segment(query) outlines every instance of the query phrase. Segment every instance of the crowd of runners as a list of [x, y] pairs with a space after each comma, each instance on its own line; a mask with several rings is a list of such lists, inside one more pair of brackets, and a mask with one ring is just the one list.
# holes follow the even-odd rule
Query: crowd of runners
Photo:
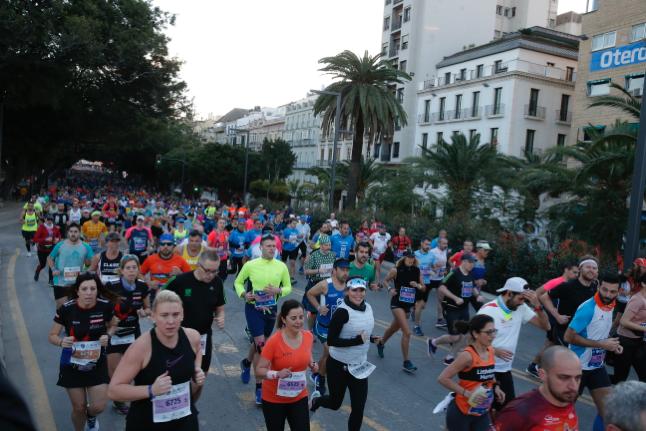
[[[393, 353], [392, 336], [400, 332], [401, 370], [413, 374], [422, 364], [413, 364], [408, 353], [412, 336], [423, 337], [423, 318], [448, 334], [426, 340], [429, 356], [437, 356], [440, 348], [447, 351], [438, 383], [450, 392], [434, 411], [445, 412], [448, 431], [579, 430], [574, 403], [587, 387], [599, 413], [593, 430], [646, 430], [646, 371], [646, 259], [637, 259], [626, 274], [599, 273], [599, 263], [592, 255], [564, 265], [562, 274], [540, 286], [532, 286], [522, 277], [511, 277], [501, 286], [487, 286], [487, 258], [493, 247], [484, 239], [465, 240], [457, 253], [449, 252], [449, 233], [443, 230], [414, 244], [404, 227], [396, 226], [391, 236], [385, 223], [372, 219], [353, 226], [332, 214], [319, 226], [312, 226], [312, 215], [306, 210], [251, 208], [241, 203], [182, 199], [99, 185], [91, 187], [59, 187], [30, 198], [19, 217], [26, 256], [37, 255], [33, 277], [38, 283], [44, 270], [56, 305], [49, 341], [61, 349], [58, 385], [66, 389], [70, 401], [73, 430], [99, 430], [99, 416], [108, 404], [126, 417], [126, 430], [198, 430], [196, 404], [206, 384], [213, 348], [213, 327], [225, 328], [225, 309], [244, 308], [249, 349], [239, 363], [241, 384], [253, 384], [254, 401], [261, 407], [268, 430], [309, 430], [310, 419], [319, 408], [338, 410], [348, 391], [351, 405], [347, 429], [360, 430], [369, 396], [368, 378], [380, 366], [367, 361], [371, 343], [380, 358]], [[523, 324], [530, 323], [545, 331], [547, 339], [526, 371], [541, 382], [538, 389], [517, 396], [511, 369]], [[389, 296], [392, 321], [384, 333], [376, 335], [368, 291]], [[308, 281], [300, 298], [292, 290], [299, 273]], [[141, 319], [151, 319], [153, 328], [142, 332]], [[313, 357], [313, 343], [322, 343], [322, 355]], [[225, 292], [224, 281], [232, 277], [234, 291]], [[606, 361], [612, 357], [614, 375], [607, 375]], [[639, 380], [624, 383], [633, 367]]]

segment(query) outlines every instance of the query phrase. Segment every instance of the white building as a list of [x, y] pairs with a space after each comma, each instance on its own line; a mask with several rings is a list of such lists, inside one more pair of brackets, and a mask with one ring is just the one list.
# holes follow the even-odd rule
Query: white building
[[306, 169], [318, 165], [318, 159], [321, 131], [321, 118], [314, 115], [314, 104], [318, 96], [316, 95], [308, 95], [307, 97], [290, 103], [286, 105], [283, 137], [287, 141], [296, 157], [294, 168], [290, 179], [296, 179], [301, 182], [315, 182], [316, 178], [305, 174]]
[[501, 153], [521, 157], [525, 150], [539, 153], [548, 148], [558, 145], [565, 145], [570, 129], [577, 64], [579, 37], [540, 27], [533, 27], [503, 37], [490, 43], [453, 54], [437, 64], [437, 76], [420, 84], [417, 100], [417, 124], [415, 142], [417, 147], [430, 147], [442, 139], [450, 143], [451, 134], [462, 133], [468, 137], [479, 134], [481, 143], [494, 143]]
[[554, 27], [556, 23], [558, 0], [385, 0], [382, 42], [382, 54], [397, 67], [409, 73], [413, 78], [411, 82], [394, 89], [408, 115], [408, 125], [404, 127], [396, 127], [392, 147], [388, 144], [376, 151], [372, 155], [386, 161], [398, 162], [407, 157], [419, 154], [414, 147], [415, 138], [414, 134], [417, 104], [417, 92], [420, 84], [433, 78], [436, 74], [435, 67], [443, 58], [461, 49], [484, 44], [507, 33], [534, 26]]

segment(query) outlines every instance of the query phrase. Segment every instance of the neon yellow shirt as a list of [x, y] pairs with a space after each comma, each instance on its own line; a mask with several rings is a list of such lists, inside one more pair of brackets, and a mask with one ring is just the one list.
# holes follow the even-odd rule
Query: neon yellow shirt
[[281, 297], [285, 297], [291, 293], [291, 283], [288, 269], [285, 263], [276, 259], [269, 260], [261, 258], [257, 258], [249, 261], [244, 264], [234, 283], [235, 290], [238, 297], [242, 297], [245, 292], [245, 288], [244, 284], [247, 279], [251, 281], [253, 291], [261, 291], [266, 288], [270, 284], [275, 287], [280, 287], [282, 291]]

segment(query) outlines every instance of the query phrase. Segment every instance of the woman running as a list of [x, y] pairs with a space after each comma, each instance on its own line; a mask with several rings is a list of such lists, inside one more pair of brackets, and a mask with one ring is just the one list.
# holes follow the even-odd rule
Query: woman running
[[29, 202], [26, 204], [26, 208], [20, 218], [20, 221], [22, 224], [21, 230], [27, 252], [27, 256], [31, 258], [31, 246], [36, 232], [38, 228], [38, 215], [35, 210], [33, 202]]
[[278, 331], [269, 338], [262, 350], [260, 358], [255, 370], [256, 376], [263, 378], [262, 385], [262, 407], [266, 426], [268, 431], [284, 431], [286, 419], [291, 430], [309, 431], [308, 397], [306, 371], [308, 366], [314, 374], [318, 371], [318, 365], [312, 360], [312, 352], [313, 336], [311, 332], [303, 329], [304, 321], [304, 308], [297, 300], [286, 300], [282, 305], [277, 321]]
[[349, 277], [346, 283], [346, 291], [347, 295], [332, 316], [328, 331], [329, 358], [327, 360], [327, 371], [329, 391], [329, 395], [321, 396], [316, 391], [312, 396], [311, 409], [312, 413], [321, 407], [337, 410], [341, 407], [347, 388], [350, 394], [351, 411], [348, 421], [348, 431], [360, 431], [363, 418], [363, 414], [368, 392], [368, 377], [374, 370], [376, 366], [367, 361], [367, 353], [369, 349], [369, 341], [379, 341], [378, 337], [370, 337], [374, 326], [374, 319], [371, 306], [365, 302], [367, 282], [360, 276]]
[[[109, 336], [116, 328], [117, 320], [113, 315], [114, 305], [107, 298], [113, 298], [112, 294], [104, 287], [96, 274], [86, 272], [78, 275], [69, 295], [70, 300], [63, 304], [57, 311], [48, 337], [51, 344], [61, 347], [60, 370], [57, 385], [66, 388], [72, 407], [71, 420], [75, 431], [87, 430], [94, 431], [99, 429], [97, 416], [104, 410], [107, 400], [107, 385], [109, 381], [106, 359], [104, 348], [108, 345]], [[61, 331], [65, 331], [65, 336], [61, 337]]]
[[[473, 340], [438, 377], [438, 382], [455, 393], [455, 399], [449, 403], [446, 415], [446, 426], [448, 431], [489, 431], [492, 426], [489, 413], [495, 397], [498, 402], [503, 403], [505, 395], [496, 383], [494, 370], [495, 364], [494, 351], [492, 344], [497, 332], [495, 328], [493, 318], [487, 315], [476, 315], [469, 321], [469, 333]], [[458, 383], [452, 380], [457, 373]]]
[[47, 258], [51, 252], [55, 244], [61, 240], [61, 229], [53, 223], [53, 216], [47, 215], [45, 218], [45, 222], [39, 225], [33, 240], [36, 245], [37, 243], [37, 254], [39, 263], [35, 270], [34, 277], [34, 281], [38, 282], [41, 270], [47, 268], [49, 275], [49, 284], [53, 286], [53, 277], [52, 270], [47, 265]]
[[199, 427], [193, 396], [197, 388], [203, 385], [205, 376], [201, 368], [200, 334], [191, 328], [182, 328], [183, 310], [181, 298], [173, 291], [161, 290], [153, 301], [152, 316], [155, 327], [137, 339], [124, 354], [111, 380], [108, 392], [109, 397], [116, 402], [132, 402], [126, 418], [126, 431], [197, 431]]
[[646, 329], [646, 273], [634, 281], [636, 288], [626, 306], [620, 321], [620, 325], [617, 331], [620, 343], [623, 348], [623, 354], [615, 356], [613, 383], [618, 383], [627, 380], [631, 366], [635, 369], [638, 379], [644, 383], [646, 379]]

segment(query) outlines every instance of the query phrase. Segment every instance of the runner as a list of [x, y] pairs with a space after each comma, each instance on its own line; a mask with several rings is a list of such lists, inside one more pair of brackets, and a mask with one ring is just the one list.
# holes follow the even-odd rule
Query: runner
[[79, 205], [79, 203], [78, 199], [74, 199], [72, 203], [72, 206], [69, 211], [69, 219], [68, 224], [74, 223], [80, 225], [82, 215], [82, 211]]
[[[579, 393], [581, 395], [587, 386], [598, 411], [598, 415], [602, 418], [605, 412], [604, 407], [605, 398], [611, 392], [611, 383], [605, 367], [605, 356], [607, 351], [622, 354], [623, 350], [618, 338], [609, 338], [612, 322], [612, 314], [619, 288], [619, 277], [614, 274], [604, 274], [600, 279], [601, 283], [598, 290], [593, 297], [582, 303], [576, 311], [564, 335], [564, 341], [570, 344], [569, 348], [578, 355], [581, 361], [583, 370]], [[585, 265], [580, 271], [586, 272]], [[561, 288], [562, 285], [549, 292]]]
[[436, 248], [439, 244], [440, 239], [447, 239], [448, 242], [448, 234], [446, 230], [444, 229], [440, 229], [438, 233], [438, 236], [432, 240], [430, 244], [431, 248]]
[[171, 277], [182, 273], [192, 271], [187, 262], [180, 256], [173, 253], [174, 241], [172, 234], [163, 234], [160, 238], [160, 247], [158, 253], [150, 255], [141, 266], [140, 273], [143, 276], [149, 274], [147, 283], [150, 288], [153, 301], [158, 290], [164, 287]]
[[188, 237], [189, 233], [189, 232], [185, 227], [184, 222], [185, 222], [184, 218], [177, 218], [175, 222], [175, 227], [173, 230], [173, 235], [177, 244], [181, 243], [184, 239]]
[[614, 387], [612, 393], [607, 397], [606, 402], [607, 408], [604, 420], [607, 425], [606, 431], [643, 431], [646, 427], [646, 387], [646, 383], [634, 381], [630, 381], [621, 383]]
[[578, 389], [582, 375], [580, 362], [577, 356], [570, 350], [562, 346], [553, 346], [546, 349], [541, 355], [539, 372], [542, 383], [539, 387], [516, 398], [497, 414], [495, 426], [497, 431], [511, 431], [578, 430], [578, 420], [575, 408], [575, 403], [578, 397]]
[[459, 251], [452, 255], [449, 260], [450, 265], [451, 269], [455, 269], [456, 267], [460, 265], [461, 259], [462, 254], [467, 253], [472, 253], [474, 246], [473, 241], [469, 239], [463, 240], [463, 248]]
[[[455, 399], [450, 402], [446, 415], [446, 426], [448, 431], [489, 431], [492, 426], [489, 414], [494, 398], [500, 402], [504, 402], [505, 395], [497, 385], [494, 372], [494, 349], [491, 345], [497, 333], [492, 317], [485, 315], [476, 315], [469, 322], [469, 334], [472, 341], [455, 359], [452, 363], [445, 368], [437, 379], [440, 384], [455, 393]], [[457, 383], [451, 380], [456, 374], [459, 379]]]
[[118, 206], [116, 201], [116, 197], [112, 196], [108, 196], [107, 201], [102, 208], [102, 216], [105, 223], [110, 233], [111, 232], [115, 232], [117, 223], [118, 213]]
[[21, 215], [20, 220], [22, 226], [21, 230], [27, 252], [27, 257], [31, 257], [31, 248], [34, 237], [38, 228], [38, 215], [35, 210], [33, 203], [29, 202], [26, 204], [26, 208]]
[[325, 383], [326, 369], [326, 361], [329, 355], [329, 352], [327, 344], [328, 330], [331, 318], [334, 313], [343, 301], [345, 290], [345, 283], [348, 278], [349, 270], [349, 261], [346, 259], [337, 259], [334, 263], [331, 277], [316, 284], [306, 293], [310, 304], [317, 310], [317, 317], [313, 333], [319, 340], [323, 346], [323, 352], [318, 362], [319, 366], [319, 373], [312, 375], [312, 379], [315, 384], [315, 390], [324, 396], [326, 389]]
[[220, 265], [218, 275], [223, 283], [226, 279], [228, 274], [227, 265], [229, 253], [229, 234], [226, 230], [226, 220], [220, 216], [217, 221], [216, 228], [209, 233], [207, 241], [208, 246], [215, 249], [219, 257]]
[[204, 384], [205, 376], [201, 368], [200, 339], [199, 334], [193, 329], [180, 327], [183, 316], [181, 299], [173, 292], [165, 290], [159, 293], [153, 303], [152, 318], [155, 324], [151, 330], [137, 339], [126, 352], [111, 380], [108, 393], [111, 399], [121, 402], [132, 402], [126, 420], [126, 431], [199, 431], [198, 413], [194, 406], [193, 393]]
[[371, 254], [371, 246], [368, 241], [357, 243], [354, 253], [355, 259], [350, 264], [349, 275], [350, 277], [359, 276], [364, 279], [371, 290], [374, 291], [378, 290], [378, 286], [375, 280], [375, 271], [374, 266], [368, 263], [368, 260]]
[[298, 223], [296, 227], [298, 231], [298, 237], [299, 243], [298, 247], [300, 254], [300, 262], [299, 273], [304, 275], [304, 263], [307, 256], [307, 251], [308, 247], [307, 242], [310, 235], [311, 228], [309, 224], [305, 215], [300, 215]]
[[123, 255], [119, 249], [121, 238], [119, 234], [115, 232], [110, 232], [106, 237], [106, 242], [107, 246], [105, 251], [94, 255], [90, 267], [90, 271], [97, 272], [100, 277], [103, 284], [119, 281], [119, 269], [121, 260]]
[[380, 338], [371, 336], [374, 325], [374, 319], [371, 306], [365, 301], [367, 284], [362, 277], [351, 277], [345, 282], [347, 295], [334, 313], [330, 322], [328, 334], [328, 342], [330, 346], [328, 370], [330, 391], [330, 395], [326, 396], [314, 391], [312, 395], [310, 410], [314, 412], [320, 407], [337, 410], [341, 407], [347, 388], [350, 394], [351, 411], [348, 421], [348, 431], [360, 431], [363, 418], [363, 414], [368, 393], [368, 376], [374, 371], [375, 366], [366, 360], [370, 342], [379, 342]]
[[412, 248], [412, 242], [410, 238], [406, 234], [406, 230], [403, 226], [398, 229], [398, 234], [393, 237], [391, 241], [395, 260], [399, 260], [403, 255], [405, 251]]
[[256, 375], [262, 379], [262, 407], [266, 426], [268, 431], [284, 431], [286, 420], [291, 430], [307, 431], [311, 428], [309, 422], [307, 380], [306, 373], [307, 367], [315, 374], [318, 370], [318, 366], [312, 359], [312, 351], [313, 337], [310, 331], [304, 330], [304, 311], [301, 304], [294, 299], [285, 301], [282, 305], [277, 324], [278, 331], [268, 339], [255, 368]]
[[299, 232], [296, 228], [297, 224], [296, 219], [292, 217], [289, 220], [287, 227], [283, 230], [282, 235], [283, 250], [282, 253], [281, 260], [287, 264], [290, 274], [292, 284], [296, 284], [295, 275], [295, 264], [298, 257], [299, 249], [299, 244], [300, 242], [298, 238]]
[[53, 215], [53, 222], [59, 229], [62, 237], [66, 236], [66, 229], [69, 222], [69, 217], [65, 210], [65, 204], [60, 201], [57, 205], [57, 211]]
[[429, 276], [430, 284], [433, 288], [437, 288], [436, 303], [437, 317], [436, 328], [445, 328], [447, 325], [446, 319], [442, 317], [444, 315], [443, 310], [443, 294], [438, 290], [447, 272], [448, 248], [448, 240], [445, 238], [440, 238], [437, 242], [437, 247], [431, 248], [430, 252], [433, 256], [433, 264]]
[[316, 308], [314, 308], [307, 298], [307, 293], [312, 286], [330, 277], [332, 272], [333, 265], [336, 258], [334, 252], [331, 251], [331, 244], [329, 235], [321, 234], [318, 239], [319, 249], [312, 252], [305, 263], [304, 270], [305, 274], [308, 278], [308, 282], [302, 300], [305, 309], [308, 313], [308, 328], [313, 331], [317, 312]]
[[91, 213], [91, 219], [82, 224], [81, 233], [84, 239], [92, 249], [94, 253], [100, 252], [104, 245], [104, 238], [108, 231], [107, 226], [100, 220], [101, 212], [99, 211], [95, 211]]
[[38, 282], [40, 273], [42, 269], [47, 268], [49, 276], [48, 281], [51, 287], [53, 284], [53, 275], [51, 270], [47, 265], [47, 259], [53, 248], [53, 246], [61, 240], [61, 232], [58, 226], [53, 223], [53, 217], [48, 215], [45, 219], [45, 222], [39, 226], [33, 239], [35, 244], [37, 244], [37, 253], [39, 262], [35, 270], [34, 277], [34, 281]]
[[513, 277], [506, 280], [505, 285], [495, 292], [501, 293], [497, 298], [483, 305], [477, 313], [492, 316], [497, 331], [497, 335], [492, 344], [495, 351], [495, 377], [505, 395], [505, 400], [503, 404], [495, 402], [493, 408], [497, 411], [501, 410], [504, 405], [515, 398], [515, 389], [512, 374], [512, 365], [515, 354], [522, 324], [530, 323], [546, 331], [550, 329], [547, 315], [543, 310], [534, 291], [530, 289], [526, 280], [519, 277]]
[[197, 268], [199, 259], [201, 255], [207, 248], [203, 243], [202, 238], [202, 234], [197, 230], [192, 230], [189, 232], [188, 241], [184, 244], [180, 244], [176, 246], [174, 252], [182, 257], [190, 266], [191, 270], [195, 270]]
[[351, 233], [349, 223], [343, 220], [340, 224], [340, 228], [339, 233], [331, 236], [331, 247], [337, 258], [349, 259], [352, 250], [354, 246], [354, 239]]
[[[57, 385], [66, 389], [72, 406], [71, 422], [75, 431], [82, 431], [84, 427], [86, 431], [99, 431], [98, 416], [104, 409], [107, 401], [107, 385], [109, 380], [105, 355], [103, 349], [108, 345], [109, 335], [113, 333], [118, 321], [113, 314], [113, 304], [105, 298], [114, 299], [113, 295], [103, 286], [97, 275], [86, 272], [77, 276], [70, 291], [70, 299], [57, 310], [48, 338], [50, 343], [61, 348], [60, 369]], [[65, 337], [59, 336], [64, 331]]]
[[417, 369], [409, 359], [409, 348], [411, 336], [411, 332], [407, 320], [409, 313], [415, 302], [416, 292], [425, 288], [419, 267], [419, 264], [414, 254], [411, 250], [407, 250], [402, 258], [398, 260], [394, 268], [391, 269], [384, 280], [384, 285], [388, 285], [391, 280], [394, 280], [394, 286], [389, 286], [388, 290], [391, 296], [390, 306], [393, 316], [393, 320], [377, 344], [378, 353], [379, 357], [384, 358], [384, 348], [385, 344], [397, 331], [401, 330], [402, 335], [401, 342], [401, 348], [403, 359], [402, 369], [406, 372], [410, 373], [414, 373]]
[[630, 299], [625, 309], [620, 321], [620, 325], [617, 331], [620, 343], [623, 348], [623, 353], [615, 358], [614, 373], [612, 380], [613, 384], [627, 380], [631, 366], [635, 369], [638, 379], [643, 382], [646, 382], [646, 333], [646, 274], [641, 276], [635, 281], [641, 288], [634, 293]]
[[[486, 259], [492, 249], [488, 242], [482, 240], [476, 242], [476, 251], [475, 256], [477, 260], [476, 261], [472, 273], [475, 285], [480, 289], [484, 289], [487, 283], [486, 276]], [[473, 306], [476, 306], [475, 302]]]
[[[197, 268], [193, 271], [178, 275], [170, 280], [165, 288], [178, 294], [182, 300], [184, 314], [183, 327], [195, 329], [200, 335], [201, 350], [203, 355], [201, 366], [204, 373], [208, 373], [210, 367], [213, 347], [212, 336], [212, 327], [214, 320], [219, 329], [223, 329], [225, 318], [224, 306], [226, 302], [226, 298], [223, 288], [223, 284], [217, 275], [219, 269], [220, 257], [214, 250], [207, 250], [201, 254]], [[196, 401], [201, 393], [201, 387], [193, 393]]]
[[[276, 242], [274, 236], [270, 234], [262, 236], [260, 244], [262, 252], [261, 258], [251, 260], [245, 264], [235, 280], [234, 285], [237, 296], [245, 300], [245, 315], [248, 329], [253, 340], [250, 350], [254, 350], [253, 355], [253, 362], [246, 358], [241, 361], [241, 378], [245, 384], [249, 382], [251, 363], [257, 364], [261, 352], [265, 344], [265, 340], [271, 335], [276, 320], [277, 298], [285, 297], [291, 293], [291, 286], [289, 272], [284, 263], [274, 258], [276, 251]], [[262, 377], [256, 374], [256, 405], [262, 405]]]
[[59, 242], [55, 245], [47, 259], [47, 263], [54, 277], [53, 293], [57, 309], [67, 301], [68, 287], [73, 285], [84, 267], [90, 265], [94, 253], [88, 244], [80, 240], [80, 227], [72, 222], [67, 229], [67, 240]]
[[230, 273], [238, 275], [242, 267], [245, 254], [245, 227], [243, 222], [238, 221], [236, 228], [231, 231], [229, 235], [229, 249], [231, 253], [231, 268]]
[[[145, 317], [150, 316], [149, 288], [143, 280], [137, 279], [140, 266], [136, 255], [129, 254], [122, 257], [119, 262], [117, 279], [107, 284], [106, 288], [119, 297], [115, 310], [115, 315], [119, 320], [116, 332], [111, 338], [106, 350], [109, 376], [112, 377], [123, 355], [127, 349], [141, 334], [139, 322], [139, 317]], [[129, 409], [126, 403], [114, 401], [113, 406], [118, 412], [125, 415]], [[108, 236], [116, 233], [112, 232]]]
[[378, 224], [378, 232], [373, 233], [369, 238], [370, 243], [372, 247], [372, 259], [374, 260], [377, 285], [381, 285], [381, 263], [383, 262], [383, 258], [391, 238], [390, 234], [386, 232], [386, 227], [382, 224]]

